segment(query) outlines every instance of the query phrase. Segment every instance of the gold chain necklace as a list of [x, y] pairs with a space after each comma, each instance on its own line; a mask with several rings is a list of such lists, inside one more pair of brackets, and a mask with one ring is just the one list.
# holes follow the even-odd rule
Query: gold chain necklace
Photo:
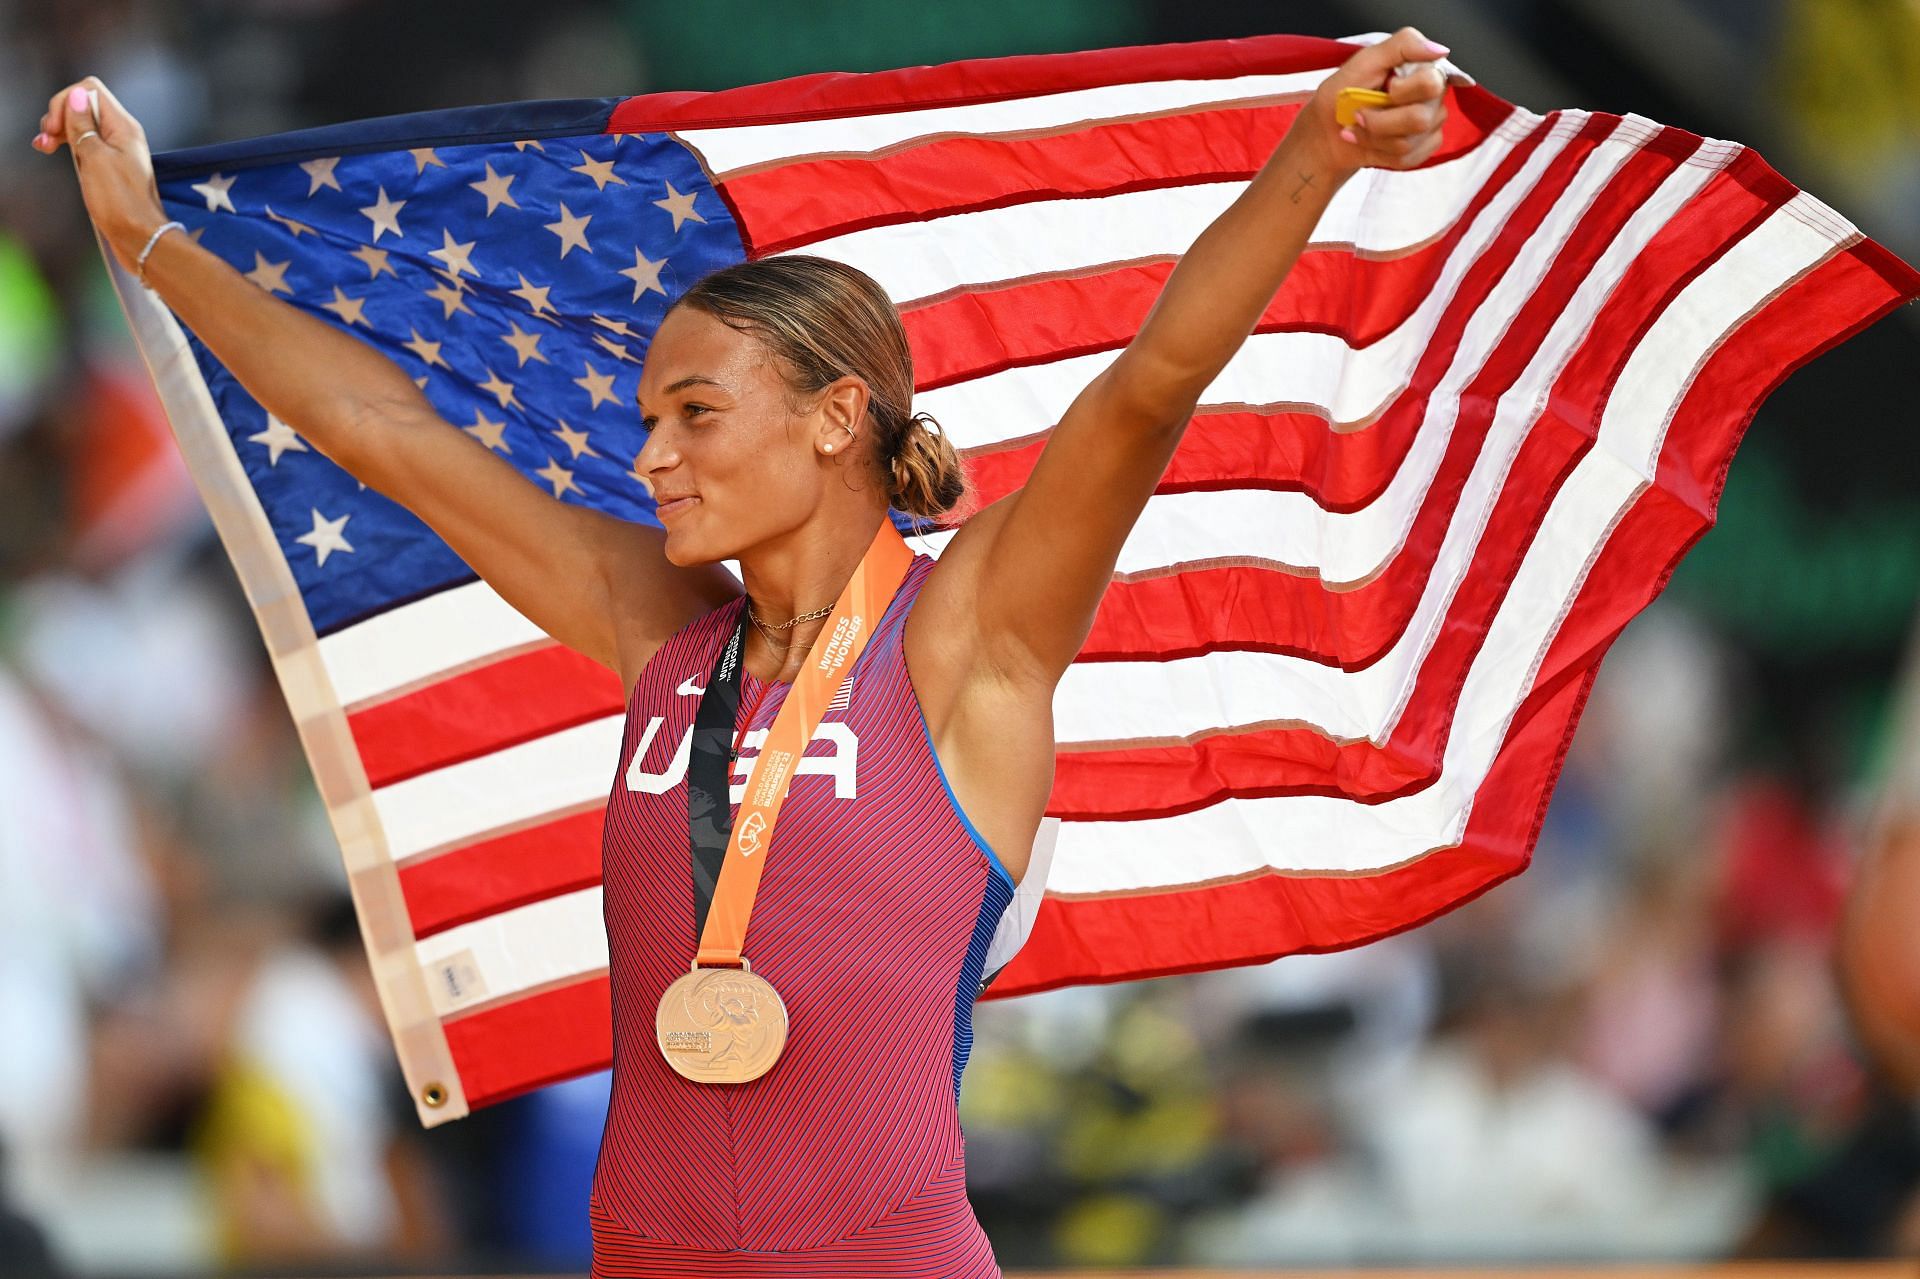
[[747, 608], [750, 618], [761, 631], [770, 647], [778, 647], [782, 653], [789, 651], [793, 645], [792, 641], [780, 645], [771, 632], [774, 630], [785, 630], [802, 621], [817, 619], [826, 615], [832, 611], [833, 605], [796, 616], [785, 623], [770, 626], [757, 616], [749, 597]]

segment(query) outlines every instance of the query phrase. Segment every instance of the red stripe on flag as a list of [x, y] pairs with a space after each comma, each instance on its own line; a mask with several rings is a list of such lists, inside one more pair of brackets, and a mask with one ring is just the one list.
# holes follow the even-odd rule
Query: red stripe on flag
[[597, 884], [602, 878], [601, 848], [605, 811], [604, 801], [591, 808], [399, 866], [398, 877], [415, 937], [421, 938], [488, 915]]
[[[1379, 428], [1374, 421], [1355, 429], [1332, 429], [1324, 411], [1210, 409], [1196, 414], [1154, 492], [1162, 494], [1230, 489], [1303, 492], [1329, 512], [1350, 513], [1378, 499], [1411, 443], [1416, 422], [1404, 417], [1392, 420], [1399, 430]], [[1024, 485], [1046, 444], [1045, 435], [1004, 450], [962, 454], [969, 484], [983, 506]]]
[[[1526, 865], [1592, 679], [1611, 641], [1663, 588], [1679, 560], [1710, 525], [1735, 447], [1758, 406], [1794, 369], [1857, 332], [1920, 290], [1920, 279], [1875, 245], [1874, 252], [1839, 253], [1786, 289], [1715, 351], [1691, 386], [1675, 418], [1658, 470], [1659, 484], [1637, 500], [1598, 556], [1477, 796], [1464, 841], [1390, 870], [1355, 876], [1289, 876], [1271, 872], [1212, 887], [1067, 900], [1050, 894], [1023, 949], [985, 994], [992, 999], [1079, 983], [1127, 980], [1271, 959], [1286, 954], [1347, 948], [1415, 927], [1518, 872]], [[1823, 340], [1808, 342], [1830, 323], [1844, 325]], [[1648, 562], [1666, 565], [1657, 577], [1647, 578]]]
[[[1300, 111], [1298, 100], [1281, 104], [1200, 109], [1185, 106], [1167, 114], [1103, 124], [1066, 123], [1047, 136], [973, 136], [940, 138], [873, 155], [786, 159], [771, 167], [720, 176], [751, 258], [868, 228], [1058, 198], [1100, 196], [1160, 187], [1250, 179], [1266, 162]], [[1487, 134], [1480, 122], [1450, 106], [1439, 148], [1426, 166], [1445, 162], [1476, 146]]]
[[[620, 101], [611, 113], [605, 130], [610, 133], [707, 128], [776, 123], [979, 103], [1128, 83], [1294, 73], [1340, 66], [1359, 49], [1357, 45], [1319, 37], [1267, 35], [1241, 38], [1060, 53], [1016, 55], [863, 73], [823, 72], [714, 92], [682, 91], [640, 95]], [[1512, 112], [1513, 106], [1477, 85], [1451, 86], [1460, 108], [1488, 130]]]
[[[917, 391], [927, 391], [1016, 368], [1123, 347], [1135, 336], [1176, 265], [1172, 260], [1114, 264], [1064, 275], [967, 290], [957, 295], [906, 306], [900, 311], [913, 355]], [[1256, 332], [1298, 331], [1328, 333], [1360, 348], [1384, 337], [1404, 322], [1432, 286], [1453, 247], [1474, 216], [1517, 166], [1504, 166], [1443, 235], [1428, 244], [1390, 258], [1361, 256], [1350, 247], [1315, 248], [1303, 254], [1256, 324]]]
[[605, 969], [577, 981], [442, 1021], [448, 1047], [471, 1111], [539, 1087], [611, 1066], [612, 1057], [610, 984]]

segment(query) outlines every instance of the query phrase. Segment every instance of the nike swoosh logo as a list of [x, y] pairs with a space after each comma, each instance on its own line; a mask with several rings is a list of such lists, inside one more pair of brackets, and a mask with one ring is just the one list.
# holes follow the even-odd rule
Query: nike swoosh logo
[[676, 689], [677, 694], [688, 695], [703, 695], [705, 691], [704, 687], [696, 687], [695, 682], [699, 676], [691, 676]]

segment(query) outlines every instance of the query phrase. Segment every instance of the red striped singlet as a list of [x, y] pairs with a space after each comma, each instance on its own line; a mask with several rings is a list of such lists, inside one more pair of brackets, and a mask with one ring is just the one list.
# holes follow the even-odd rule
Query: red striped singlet
[[[919, 554], [801, 760], [766, 859], [743, 950], [747, 958], [778, 990], [789, 1014], [789, 1041], [770, 1071], [747, 1084], [702, 1084], [681, 1077], [664, 1062], [654, 1030], [659, 994], [689, 968], [696, 946], [686, 783], [691, 724], [711, 670], [744, 605], [744, 596], [691, 621], [652, 657], [635, 685], [604, 828], [603, 876], [614, 1028], [611, 1102], [589, 1200], [594, 1279], [682, 1276], [914, 1276], [977, 1279], [1001, 1274], [965, 1193], [964, 1143], [956, 1108], [987, 947], [1014, 888], [1008, 873], [958, 807], [937, 760], [904, 660], [902, 637], [907, 613], [935, 560]], [[764, 690], [732, 774], [734, 811], [757, 751], [790, 686], [743, 673], [742, 707]]]

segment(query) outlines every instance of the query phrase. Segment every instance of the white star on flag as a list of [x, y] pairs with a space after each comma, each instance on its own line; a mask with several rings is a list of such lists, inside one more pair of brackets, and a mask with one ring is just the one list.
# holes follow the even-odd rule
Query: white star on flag
[[342, 531], [351, 514], [342, 515], [334, 520], [327, 520], [316, 508], [311, 511], [314, 525], [312, 530], [297, 537], [296, 541], [316, 548], [318, 565], [324, 567], [331, 553], [337, 550], [351, 552], [355, 549], [344, 538]]
[[342, 190], [335, 174], [335, 169], [341, 160], [339, 156], [314, 159], [302, 162], [300, 166], [310, 178], [309, 197], [315, 195], [321, 188], [326, 187], [338, 191]]
[[613, 403], [618, 398], [611, 392], [615, 378], [612, 374], [600, 374], [590, 362], [584, 362], [587, 371], [584, 377], [573, 379], [574, 383], [588, 391], [592, 399], [591, 407], [596, 409], [603, 403]]
[[237, 212], [231, 199], [230, 190], [237, 178], [214, 173], [205, 182], [192, 184], [191, 189], [205, 197], [208, 211], [212, 212], [223, 208], [229, 212]]
[[496, 173], [489, 160], [485, 165], [485, 179], [468, 183], [470, 188], [480, 192], [487, 200], [486, 216], [490, 217], [502, 204], [516, 209], [520, 207], [508, 190], [517, 175], [511, 174], [503, 175]]
[[654, 291], [666, 297], [666, 289], [660, 284], [659, 277], [661, 270], [668, 261], [664, 258], [657, 261], [648, 259], [635, 247], [635, 266], [622, 270], [618, 273], [635, 281], [632, 301], [638, 302], [645, 292]]
[[673, 218], [673, 232], [678, 233], [683, 223], [688, 220], [705, 223], [707, 219], [693, 208], [698, 192], [681, 193], [677, 191], [672, 182], [667, 181], [668, 198], [652, 201], [655, 205], [669, 212]]
[[414, 352], [417, 357], [430, 366], [448, 367], [440, 352], [442, 344], [424, 338], [414, 329], [410, 329], [411, 340], [401, 344]]
[[285, 274], [292, 260], [269, 262], [257, 249], [254, 253], [255, 264], [253, 269], [245, 273], [246, 278], [270, 293], [292, 293], [292, 288], [285, 282]]
[[425, 290], [426, 295], [440, 302], [443, 307], [443, 319], [450, 320], [455, 313], [463, 311], [472, 314], [467, 304], [459, 280], [455, 277], [448, 282], [438, 283], [434, 289]]
[[266, 445], [269, 451], [269, 466], [276, 466], [283, 453], [290, 450], [307, 452], [311, 451], [299, 436], [286, 423], [268, 413], [266, 429], [247, 437], [250, 442], [257, 442]]
[[513, 385], [500, 378], [489, 366], [487, 369], [488, 379], [478, 384], [479, 388], [495, 396], [502, 408], [518, 408]]
[[520, 288], [508, 291], [513, 295], [521, 298], [528, 306], [533, 315], [539, 318], [553, 319], [551, 313], [555, 310], [548, 298], [552, 287], [542, 287], [533, 285], [523, 273], [516, 272], [520, 281]]
[[584, 453], [596, 456], [603, 456], [592, 447], [587, 433], [573, 429], [562, 419], [557, 419], [558, 425], [553, 431], [569, 448], [575, 461]]
[[321, 304], [323, 308], [331, 311], [338, 315], [343, 323], [350, 325], [356, 323], [368, 325], [364, 315], [365, 302], [364, 298], [352, 298], [344, 294], [343, 290], [337, 284], [333, 289], [333, 300]]
[[553, 485], [555, 498], [561, 498], [566, 490], [580, 491], [574, 481], [572, 471], [562, 466], [549, 456], [547, 465], [535, 472]]
[[404, 238], [398, 222], [398, 214], [408, 201], [390, 201], [382, 185], [377, 188], [377, 200], [374, 205], [363, 207], [358, 210], [372, 221], [372, 240], [376, 243], [383, 232], [390, 231], [398, 238]]
[[429, 255], [441, 259], [446, 265], [446, 273], [457, 282], [460, 272], [479, 275], [470, 262], [470, 256], [476, 241], [456, 243], [449, 230], [443, 227], [443, 248], [428, 251]]
[[284, 227], [296, 237], [303, 234], [316, 234], [313, 227], [276, 212], [269, 205], [264, 207], [264, 213], [271, 220]]
[[558, 221], [545, 224], [545, 228], [559, 236], [561, 243], [560, 256], [564, 259], [569, 251], [575, 246], [592, 253], [585, 234], [586, 227], [593, 215], [574, 216], [564, 202], [560, 204], [561, 217]]
[[626, 362], [639, 363], [627, 347], [603, 335], [594, 335], [593, 339], [594, 343], [609, 354]]
[[517, 323], [510, 323], [510, 333], [500, 335], [501, 340], [510, 346], [518, 357], [518, 367], [524, 367], [528, 360], [532, 359], [542, 363], [547, 363], [547, 357], [540, 352], [538, 345], [542, 335], [522, 331]]
[[505, 421], [495, 421], [487, 418], [482, 411], [476, 408], [474, 412], [475, 421], [471, 424], [461, 428], [491, 448], [506, 453], [511, 453], [510, 446], [504, 442]]
[[583, 151], [581, 152], [582, 164], [572, 167], [570, 171], [587, 175], [595, 182], [597, 190], [603, 191], [609, 182], [627, 186], [626, 180], [614, 173], [614, 164], [613, 160], [597, 161]]
[[352, 250], [352, 256], [356, 257], [369, 269], [370, 279], [377, 279], [381, 273], [398, 276], [388, 262], [388, 251], [379, 249], [369, 245], [361, 245]]

